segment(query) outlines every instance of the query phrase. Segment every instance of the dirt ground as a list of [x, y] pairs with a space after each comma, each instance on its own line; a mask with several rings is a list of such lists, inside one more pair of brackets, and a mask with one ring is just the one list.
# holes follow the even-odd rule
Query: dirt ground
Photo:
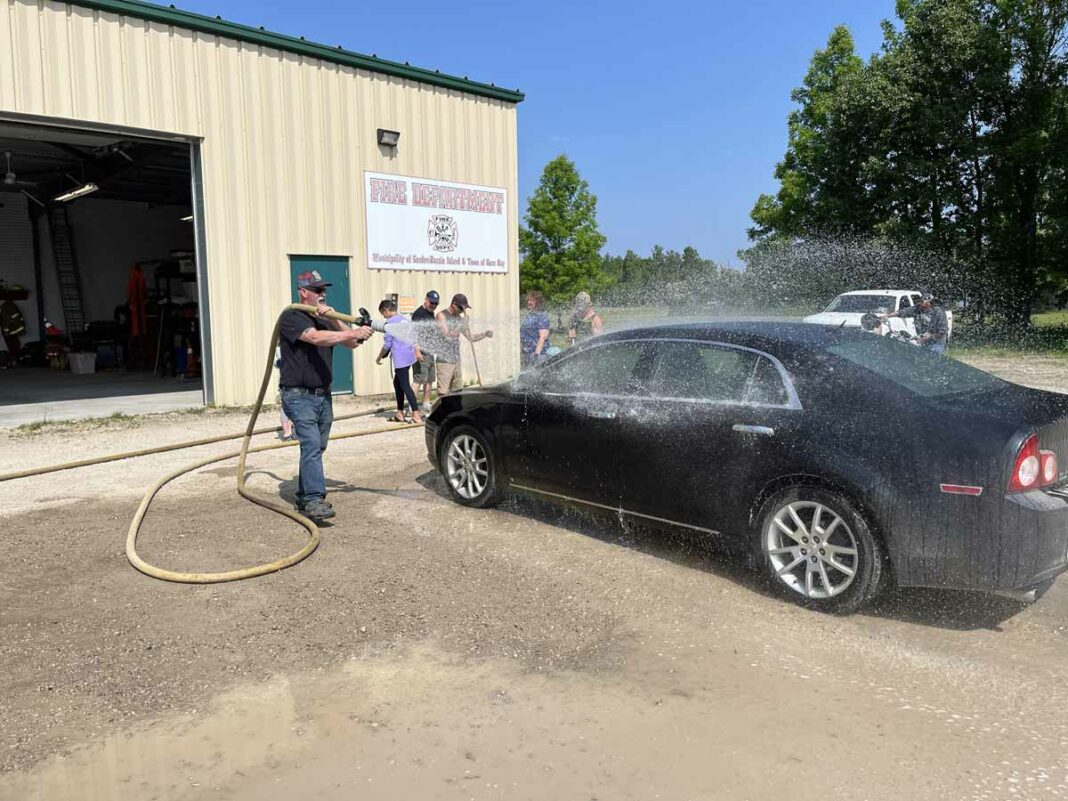
[[[742, 560], [679, 540], [517, 499], [491, 511], [454, 506], [426, 461], [421, 429], [398, 432], [334, 443], [326, 456], [337, 520], [314, 555], [294, 568], [252, 581], [202, 587], [162, 583], [135, 572], [124, 559], [125, 531], [145, 486], [172, 468], [237, 446], [225, 444], [0, 485], [4, 555], [0, 567], [0, 799], [545, 799], [740, 799], [1063, 798], [1068, 792], [1068, 581], [1063, 579], [1035, 606], [961, 593], [896, 591], [862, 614], [844, 618], [812, 614], [771, 596]], [[235, 496], [232, 462], [208, 468], [167, 487], [153, 508], [141, 539], [142, 556], [164, 567], [208, 570], [272, 560], [301, 546], [303, 530]], [[0, 472], [243, 428], [241, 414], [164, 415], [135, 425], [50, 427], [31, 435], [0, 434]], [[253, 491], [291, 496], [296, 453], [285, 450], [251, 456]], [[1028, 371], [1027, 383], [1068, 385], [1063, 369], [1033, 361], [1005, 368]], [[337, 423], [339, 432], [382, 423], [380, 419]]]
[[1068, 359], [1042, 356], [1026, 355], [1013, 357], [1007, 356], [981, 356], [964, 353], [952, 354], [962, 361], [1016, 383], [1050, 391], [1068, 393]]

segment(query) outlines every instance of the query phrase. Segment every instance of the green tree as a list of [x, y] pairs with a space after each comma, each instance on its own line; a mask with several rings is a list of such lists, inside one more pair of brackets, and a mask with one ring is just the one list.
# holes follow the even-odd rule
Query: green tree
[[1064, 177], [1066, 138], [1065, 111], [1068, 71], [1065, 38], [1068, 21], [1068, 0], [999, 0], [990, 3], [990, 22], [1009, 68], [1002, 76], [1003, 88], [996, 99], [994, 140], [995, 158], [992, 166], [991, 265], [1004, 297], [1010, 323], [1027, 323], [1041, 284], [1055, 275], [1064, 276], [1068, 270], [1059, 230], [1063, 230], [1064, 218], [1056, 219], [1063, 191], [1059, 184]]
[[840, 104], [844, 84], [855, 78], [863, 70], [863, 62], [855, 55], [853, 38], [847, 28], [839, 25], [832, 33], [825, 48], [814, 55], [801, 87], [794, 90], [790, 98], [799, 105], [788, 117], [788, 150], [774, 172], [781, 185], [775, 196], [760, 195], [751, 214], [755, 225], [749, 235], [755, 239], [779, 236], [793, 236], [814, 231], [833, 233], [856, 227], [852, 219], [864, 205], [855, 201], [859, 188], [857, 159], [848, 157], [844, 151], [855, 146], [856, 138], [841, 130]]
[[612, 282], [603, 296], [612, 304], [624, 306], [643, 305], [671, 305], [675, 307], [706, 306], [711, 303], [725, 304], [736, 302], [740, 296], [741, 275], [739, 271], [719, 266], [711, 260], [702, 258], [695, 248], [687, 246], [680, 252], [655, 245], [647, 258], [630, 251], [623, 256], [604, 255], [602, 262], [604, 275]]
[[[799, 259], [789, 255], [789, 247], [851, 235], [870, 253], [924, 254], [905, 267], [875, 258], [887, 272], [967, 300], [1015, 326], [1026, 325], [1039, 292], [1068, 286], [1068, 187], [1068, 59], [1065, 52], [1068, 0], [897, 0], [897, 23], [885, 22], [883, 49], [864, 63], [855, 57], [847, 30], [836, 28], [824, 50], [816, 52], [802, 86], [792, 95], [798, 106], [788, 119], [789, 147], [775, 174], [781, 183], [777, 194], [759, 196], [752, 211], [754, 248], [746, 253], [766, 279], [782, 281], [783, 264], [795, 280], [804, 280], [804, 270], [822, 269], [811, 248]], [[852, 289], [873, 276], [863, 263], [843, 258], [838, 269], [824, 269], [818, 282], [825, 291]], [[932, 266], [924, 280], [924, 261]]]
[[590, 192], [587, 182], [581, 178], [574, 163], [563, 154], [546, 164], [538, 187], [530, 198], [524, 226], [519, 231], [519, 242], [522, 259], [520, 267], [520, 291], [539, 290], [550, 300], [560, 302], [568, 301], [579, 291], [595, 292], [609, 285], [612, 279], [602, 270], [600, 251], [606, 241], [596, 223], [596, 197]]
[[618, 295], [625, 296], [641, 285], [643, 281], [646, 268], [646, 260], [630, 249], [622, 256], [615, 256], [608, 254], [603, 255], [601, 271], [610, 288]]

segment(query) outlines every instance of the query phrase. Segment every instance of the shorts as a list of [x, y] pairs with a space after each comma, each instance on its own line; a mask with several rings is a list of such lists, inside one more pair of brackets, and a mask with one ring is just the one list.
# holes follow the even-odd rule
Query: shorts
[[451, 392], [455, 392], [462, 388], [462, 375], [461, 366], [458, 364], [443, 362], [437, 362], [437, 369], [438, 378], [437, 387], [439, 396], [445, 395]]
[[423, 361], [418, 361], [413, 364], [412, 377], [413, 383], [418, 385], [433, 384], [435, 379], [435, 366], [433, 357], [428, 357]]

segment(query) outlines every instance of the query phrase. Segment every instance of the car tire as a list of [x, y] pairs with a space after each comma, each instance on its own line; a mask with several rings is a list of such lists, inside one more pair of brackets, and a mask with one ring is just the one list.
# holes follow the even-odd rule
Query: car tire
[[765, 501], [758, 515], [753, 544], [756, 559], [770, 585], [777, 593], [806, 607], [822, 611], [845, 614], [854, 612], [872, 599], [881, 588], [884, 571], [885, 550], [863, 515], [849, 499], [840, 493], [817, 486], [796, 486], [779, 491]]
[[502, 479], [498, 466], [498, 461], [486, 435], [470, 425], [461, 425], [447, 432], [443, 442], [440, 455], [441, 473], [455, 502], [469, 507], [483, 508], [495, 505], [502, 497]]

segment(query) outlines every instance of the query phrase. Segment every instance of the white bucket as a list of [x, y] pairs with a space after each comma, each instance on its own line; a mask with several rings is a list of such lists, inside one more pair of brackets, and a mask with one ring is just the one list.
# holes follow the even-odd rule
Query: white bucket
[[77, 374], [91, 374], [95, 373], [95, 368], [97, 355], [95, 353], [71, 353], [68, 355], [71, 372]]

